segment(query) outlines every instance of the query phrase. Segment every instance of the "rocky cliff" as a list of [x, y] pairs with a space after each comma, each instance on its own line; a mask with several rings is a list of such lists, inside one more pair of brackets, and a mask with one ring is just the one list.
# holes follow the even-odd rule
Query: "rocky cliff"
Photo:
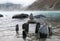
[[35, 2], [26, 9], [28, 10], [60, 10], [60, 0], [38, 0]]

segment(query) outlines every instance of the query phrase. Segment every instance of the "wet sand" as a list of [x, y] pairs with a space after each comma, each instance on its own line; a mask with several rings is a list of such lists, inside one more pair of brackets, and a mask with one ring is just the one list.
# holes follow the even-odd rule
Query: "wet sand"
[[[26, 18], [25, 20], [11, 19], [2, 19], [4, 18], [0, 19], [1, 20], [0, 23], [0, 41], [24, 41], [22, 37], [22, 24], [26, 22]], [[53, 35], [52, 36], [47, 38], [48, 39], [40, 39], [40, 41], [60, 41], [60, 28], [54, 28], [53, 31]], [[16, 36], [15, 27], [16, 24], [19, 24], [19, 36]], [[36, 41], [35, 36], [34, 38], [30, 38], [28, 37], [26, 41], [30, 41], [28, 40], [32, 41]], [[39, 41], [38, 39], [37, 41]], [[32, 30], [33, 30], [33, 29], [32, 28]]]

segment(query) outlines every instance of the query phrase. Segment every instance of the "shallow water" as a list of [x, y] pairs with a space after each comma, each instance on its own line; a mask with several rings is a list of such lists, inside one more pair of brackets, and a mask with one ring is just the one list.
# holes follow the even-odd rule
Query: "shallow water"
[[[1, 18], [0, 19], [0, 41], [24, 41], [22, 38], [22, 24], [28, 21], [27, 20], [27, 19], [22, 20], [20, 19], [12, 19], [11, 16], [12, 15], [8, 16], [5, 16]], [[57, 28], [53, 29], [53, 35], [50, 37], [45, 40], [47, 41], [60, 41], [60, 28]], [[19, 24], [19, 36], [16, 36], [15, 29], [16, 24]], [[40, 41], [45, 41], [44, 39], [40, 39]], [[31, 41], [34, 40], [32, 41], [37, 41], [32, 39]], [[28, 41], [28, 39], [26, 40]], [[5, 13], [5, 15], [6, 15], [6, 14]], [[8, 15], [9, 15], [9, 14], [8, 13]], [[33, 29], [32, 28], [32, 30], [33, 30]]]
[[[14, 19], [9, 18], [11, 19], [5, 18], [0, 18], [0, 41], [24, 41], [22, 38], [22, 24], [28, 20], [24, 19], [26, 20]], [[60, 36], [59, 36], [55, 34], [56, 35], [51, 36], [51, 37], [46, 39], [46, 41], [58, 41], [60, 40]], [[15, 32], [15, 28], [16, 24], [19, 24], [19, 34], [20, 34], [18, 38], [17, 37]], [[60, 29], [57, 28], [52, 31], [54, 32], [58, 32]], [[45, 41], [44, 39], [40, 39], [41, 41]], [[33, 29], [32, 28], [32, 30], [33, 30]], [[27, 41], [28, 41], [28, 40], [27, 39]], [[34, 41], [35, 41], [35, 40], [34, 39]]]
[[[0, 41], [5, 41], [3, 40], [9, 41], [7, 40], [11, 41], [13, 41], [9, 39], [15, 39], [16, 37], [15, 28], [16, 24], [19, 24], [19, 31], [20, 29], [19, 33], [22, 38], [21, 34], [22, 36], [22, 25], [25, 21], [25, 20], [13, 19], [4, 18], [0, 18]], [[16, 41], [18, 41], [17, 39]]]

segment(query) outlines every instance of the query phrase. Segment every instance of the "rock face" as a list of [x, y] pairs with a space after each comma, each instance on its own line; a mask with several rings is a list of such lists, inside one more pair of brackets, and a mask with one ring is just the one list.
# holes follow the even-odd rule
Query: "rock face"
[[28, 10], [60, 10], [60, 0], [38, 0], [35, 2], [26, 9]]
[[12, 17], [13, 18], [23, 19], [28, 18], [28, 14], [19, 14]]
[[56, 10], [60, 10], [60, 0], [58, 0], [55, 5], [54, 8]]
[[44, 17], [45, 18], [47, 17], [43, 15], [42, 15], [37, 15], [33, 17], [38, 18]]
[[0, 17], [2, 17], [4, 16], [0, 14]]

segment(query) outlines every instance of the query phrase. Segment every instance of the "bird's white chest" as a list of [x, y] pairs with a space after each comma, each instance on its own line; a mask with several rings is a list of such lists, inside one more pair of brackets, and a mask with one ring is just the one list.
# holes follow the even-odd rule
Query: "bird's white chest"
[[35, 33], [36, 25], [37, 24], [29, 24], [29, 33]]

